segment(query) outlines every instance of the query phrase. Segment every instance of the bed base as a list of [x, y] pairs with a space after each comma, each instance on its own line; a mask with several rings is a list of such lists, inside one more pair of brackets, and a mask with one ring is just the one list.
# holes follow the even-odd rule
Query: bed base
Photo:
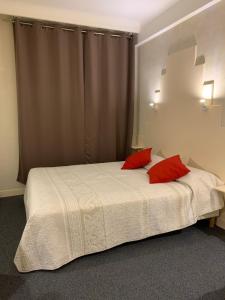
[[213, 217], [209, 219], [209, 226], [210, 228], [214, 228], [216, 224], [216, 219], [218, 218], [215, 217]]
[[213, 212], [212, 212], [199, 217], [198, 220], [208, 219], [209, 221], [209, 226], [210, 228], [214, 228], [216, 224], [217, 217], [219, 216], [219, 212], [218, 210]]

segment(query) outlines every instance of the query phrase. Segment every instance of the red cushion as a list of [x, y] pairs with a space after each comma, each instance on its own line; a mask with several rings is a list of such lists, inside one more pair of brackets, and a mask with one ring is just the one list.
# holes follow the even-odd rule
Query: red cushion
[[179, 155], [178, 155], [171, 157], [159, 162], [151, 168], [149, 170], [147, 173], [149, 174], [149, 179], [150, 183], [163, 183], [173, 181], [188, 174], [190, 171], [182, 162]]
[[135, 153], [129, 156], [126, 160], [123, 166], [122, 165], [122, 169], [135, 169], [140, 168], [145, 166], [149, 163], [151, 162], [151, 152], [152, 148], [148, 148], [141, 151]]

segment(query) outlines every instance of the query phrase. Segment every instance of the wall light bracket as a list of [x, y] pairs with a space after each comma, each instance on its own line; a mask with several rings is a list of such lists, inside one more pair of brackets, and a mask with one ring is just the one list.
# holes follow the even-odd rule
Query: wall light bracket
[[155, 90], [154, 94], [154, 98], [153, 100], [149, 102], [149, 106], [153, 109], [155, 110], [153, 111], [157, 111], [158, 107], [158, 103], [160, 102], [160, 90], [158, 89], [159, 90]]

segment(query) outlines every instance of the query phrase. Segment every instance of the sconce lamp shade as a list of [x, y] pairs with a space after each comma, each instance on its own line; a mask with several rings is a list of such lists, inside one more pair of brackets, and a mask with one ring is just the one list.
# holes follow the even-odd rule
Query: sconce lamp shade
[[203, 85], [203, 91], [202, 98], [207, 100], [211, 100], [213, 99], [214, 89], [214, 81], [212, 80], [210, 81], [205, 81]]
[[209, 107], [212, 103], [213, 98], [214, 94], [214, 81], [212, 80], [210, 81], [205, 81], [203, 84], [202, 99], [200, 99], [200, 103], [203, 111], [207, 111]]
[[160, 102], [160, 90], [155, 90], [154, 96], [154, 100], [153, 98], [149, 103], [149, 106], [156, 111], [158, 107], [158, 103]]
[[160, 90], [155, 90], [155, 95], [154, 99], [155, 97], [154, 102], [156, 103], [160, 102]]

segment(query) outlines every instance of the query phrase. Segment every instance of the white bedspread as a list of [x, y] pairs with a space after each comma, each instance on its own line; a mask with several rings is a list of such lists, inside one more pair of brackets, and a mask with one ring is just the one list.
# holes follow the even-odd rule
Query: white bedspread
[[64, 167], [31, 169], [29, 176], [25, 194], [25, 203], [27, 219], [27, 223], [15, 256], [15, 264], [20, 272], [27, 272], [40, 269], [55, 269], [81, 256], [92, 253], [102, 251], [126, 242], [143, 239], [147, 237], [183, 228], [195, 223], [200, 215], [223, 208], [223, 200], [217, 192], [212, 193], [212, 188], [221, 184], [220, 180], [208, 173], [194, 169], [179, 182], [173, 182], [166, 184], [149, 184], [146, 169], [132, 170], [121, 170], [121, 162], [73, 166]]

